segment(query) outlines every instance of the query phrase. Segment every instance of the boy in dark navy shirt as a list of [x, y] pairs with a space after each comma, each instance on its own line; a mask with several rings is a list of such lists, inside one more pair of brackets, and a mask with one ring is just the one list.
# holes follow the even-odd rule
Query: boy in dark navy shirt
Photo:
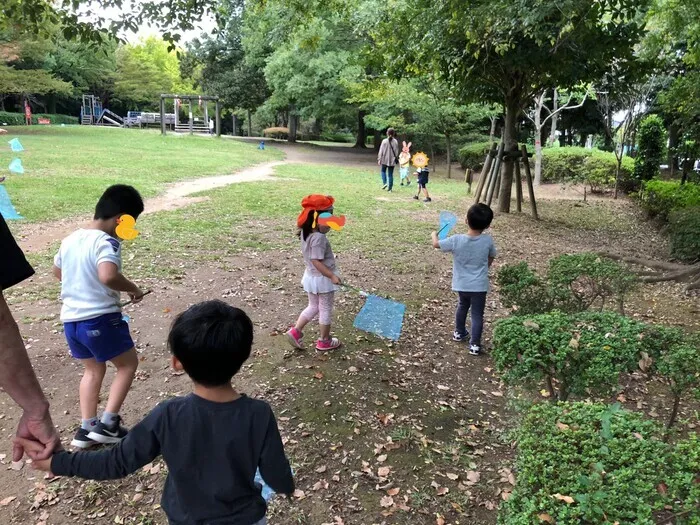
[[[230, 381], [250, 355], [253, 338], [253, 323], [243, 311], [220, 301], [208, 301], [194, 305], [177, 317], [168, 338], [174, 369], [185, 371], [194, 382], [194, 393], [184, 397], [176, 397], [160, 404], [117, 445], [109, 450], [76, 453], [58, 452], [51, 459], [34, 461], [33, 467], [60, 475], [100, 480], [125, 477], [162, 455], [169, 469], [161, 501], [171, 525], [265, 525], [266, 504], [261, 494], [261, 486], [253, 481], [258, 467], [264, 481], [277, 493], [290, 494], [294, 493], [294, 482], [273, 412], [268, 403], [237, 393]], [[33, 442], [17, 439], [31, 454]]]

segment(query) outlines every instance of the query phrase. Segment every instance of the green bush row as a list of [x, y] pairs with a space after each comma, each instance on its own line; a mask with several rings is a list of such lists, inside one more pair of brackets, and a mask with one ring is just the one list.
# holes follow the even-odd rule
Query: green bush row
[[[51, 120], [51, 124], [79, 124], [79, 119], [77, 117], [59, 114], [45, 114], [41, 113], [32, 115], [32, 124], [38, 124], [38, 118], [48, 118]], [[25, 125], [25, 117], [23, 113], [5, 112], [0, 111], [0, 125]]]
[[[577, 147], [565, 147], [561, 148], [543, 148], [542, 171], [542, 182], [547, 183], [584, 183], [590, 186], [592, 192], [600, 192], [614, 186], [616, 173], [617, 161], [613, 153], [592, 149]], [[490, 145], [488, 142], [469, 144], [459, 149], [458, 158], [463, 168], [478, 170], [482, 168]], [[634, 187], [632, 176], [635, 161], [628, 157], [624, 157], [621, 166], [621, 186], [624, 191], [631, 191]], [[534, 158], [531, 158], [531, 170], [534, 171]]]
[[[514, 385], [522, 385], [531, 389], [546, 387], [545, 393], [553, 400], [566, 401], [570, 395], [605, 397], [613, 392], [622, 374], [640, 369], [647, 374], [655, 374], [668, 385], [676, 406], [684, 395], [689, 394], [700, 398], [700, 334], [686, 334], [679, 329], [648, 325], [612, 312], [586, 312], [570, 314], [555, 311], [550, 313], [527, 316], [512, 316], [497, 322], [494, 331], [494, 361], [505, 382]], [[676, 421], [673, 413], [668, 422], [669, 429]]]
[[679, 181], [666, 181], [654, 179], [644, 183], [643, 187], [639, 194], [639, 198], [642, 206], [650, 216], [667, 220], [672, 211], [684, 208], [691, 207], [700, 206], [700, 185], [689, 183], [681, 185]]
[[659, 439], [660, 429], [653, 422], [644, 420], [640, 415], [621, 409], [618, 404], [611, 407], [600, 404], [577, 403], [537, 404], [529, 410], [517, 432], [516, 487], [499, 511], [498, 523], [504, 525], [527, 525], [543, 523], [555, 523], [559, 525], [620, 524], [651, 525], [657, 523], [700, 524], [700, 512], [697, 507], [700, 489], [697, 476], [700, 471], [700, 442], [695, 434], [672, 446]]
[[547, 274], [543, 278], [536, 275], [525, 262], [502, 266], [497, 273], [497, 281], [501, 300], [504, 305], [520, 314], [531, 314], [544, 313], [555, 309], [565, 312], [578, 312], [586, 310], [597, 303], [602, 310], [611, 299], [620, 312], [624, 311], [624, 298], [634, 287], [637, 281], [636, 276], [623, 265], [592, 253], [562, 254], [550, 260]]
[[700, 260], [700, 206], [696, 206], [673, 211], [669, 214], [669, 233], [671, 244], [671, 252], [672, 256], [679, 260], [690, 263], [694, 263]]

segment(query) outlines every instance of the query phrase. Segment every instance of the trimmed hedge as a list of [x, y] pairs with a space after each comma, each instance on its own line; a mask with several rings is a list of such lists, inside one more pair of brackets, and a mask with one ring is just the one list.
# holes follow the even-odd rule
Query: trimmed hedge
[[675, 332], [658, 328], [611, 312], [586, 312], [569, 315], [555, 311], [550, 313], [528, 316], [512, 316], [498, 321], [495, 326], [492, 353], [496, 367], [506, 384], [519, 385], [532, 389], [540, 389], [546, 386], [552, 400], [566, 401], [570, 394], [582, 396], [608, 396], [618, 384], [620, 375], [637, 369], [642, 352], [654, 358], [662, 353], [663, 346], [677, 336]]
[[[59, 114], [46, 114], [41, 113], [32, 115], [32, 124], [38, 124], [38, 118], [48, 118], [51, 120], [51, 124], [79, 124], [79, 118], [74, 116]], [[25, 117], [23, 113], [5, 112], [0, 112], [0, 125], [6, 125], [10, 126], [15, 125], [25, 125]]]
[[[528, 411], [517, 432], [516, 485], [511, 495], [499, 510], [498, 523], [504, 525], [528, 525], [540, 523], [554, 523], [558, 525], [619, 524], [654, 525], [665, 512], [677, 514], [675, 523], [696, 524], [700, 518], [696, 506], [700, 488], [697, 478], [700, 467], [700, 442], [695, 434], [675, 445], [666, 444], [658, 438], [661, 429], [653, 422], [644, 420], [642, 416], [613, 405], [578, 403], [537, 404]], [[667, 519], [658, 523], [672, 522]]]
[[644, 183], [642, 190], [639, 195], [642, 207], [646, 210], [649, 215], [653, 217], [657, 216], [666, 221], [672, 211], [683, 208], [700, 206], [700, 185], [689, 183], [681, 185], [679, 181], [665, 181], [654, 179]]
[[669, 216], [669, 232], [672, 256], [679, 260], [690, 263], [696, 262], [700, 260], [700, 206], [691, 207], [672, 211]]
[[[542, 183], [584, 183], [589, 185], [592, 192], [601, 192], [614, 186], [617, 161], [614, 154], [600, 150], [577, 147], [543, 148], [542, 171]], [[490, 145], [487, 141], [466, 145], [458, 150], [458, 159], [463, 168], [470, 168], [474, 170], [480, 170], [483, 166]], [[632, 177], [634, 162], [630, 157], [623, 157], [621, 168], [621, 189], [628, 191], [634, 189], [634, 183]], [[534, 173], [534, 156], [531, 160], [531, 169]], [[527, 147], [530, 152], [532, 147]]]

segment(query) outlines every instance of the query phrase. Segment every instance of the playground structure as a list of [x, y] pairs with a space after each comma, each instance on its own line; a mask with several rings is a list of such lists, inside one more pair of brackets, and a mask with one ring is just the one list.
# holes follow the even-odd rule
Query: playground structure
[[[160, 101], [160, 112], [161, 134], [166, 135], [166, 115], [165, 111], [166, 101], [172, 99], [174, 107], [174, 132], [203, 133], [211, 133], [212, 131], [209, 125], [209, 121], [208, 102], [215, 102], [215, 132], [217, 137], [221, 136], [220, 106], [219, 97], [194, 95], [161, 94]], [[183, 102], [189, 104], [188, 119], [186, 122], [179, 121], [179, 109]], [[202, 107], [204, 115], [203, 119], [196, 119], [193, 115], [193, 101], [197, 101], [198, 105]]]
[[103, 108], [101, 102], [97, 96], [89, 94], [83, 95], [80, 119], [81, 124], [86, 125], [98, 125], [120, 127], [124, 127], [124, 119], [107, 108]]

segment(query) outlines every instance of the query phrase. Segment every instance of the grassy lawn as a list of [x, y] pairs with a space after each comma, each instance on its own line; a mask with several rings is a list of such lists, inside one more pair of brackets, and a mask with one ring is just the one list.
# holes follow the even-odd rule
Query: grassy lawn
[[[146, 197], [154, 196], [162, 190], [165, 183], [206, 176], [228, 174], [250, 165], [281, 158], [283, 154], [273, 149], [260, 151], [252, 144], [202, 137], [169, 135], [162, 137], [157, 130], [136, 130], [105, 128], [93, 126], [67, 126], [63, 127], [10, 127], [7, 138], [19, 137], [26, 151], [19, 153], [26, 171], [23, 175], [9, 175], [4, 183], [16, 209], [29, 221], [51, 220], [89, 213], [106, 186], [116, 183], [132, 184]], [[8, 147], [2, 157], [3, 164], [10, 163], [11, 153]]]

